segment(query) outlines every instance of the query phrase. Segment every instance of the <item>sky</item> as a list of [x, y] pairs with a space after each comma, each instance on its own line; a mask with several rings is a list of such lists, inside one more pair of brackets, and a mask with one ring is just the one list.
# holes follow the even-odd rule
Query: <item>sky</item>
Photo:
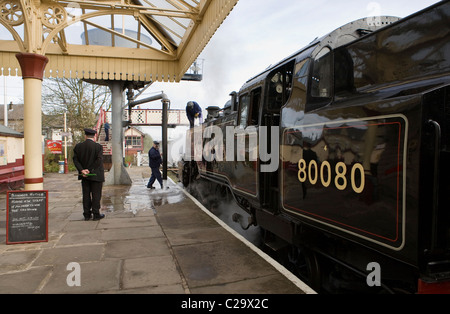
[[[230, 92], [239, 90], [248, 79], [258, 74], [271, 65], [276, 63], [307, 45], [317, 37], [320, 37], [351, 21], [368, 16], [383, 15], [405, 17], [438, 2], [434, 0], [379, 0], [375, 1], [357, 0], [341, 0], [337, 1], [327, 0], [240, 0], [215, 34], [199, 57], [203, 62], [203, 82], [155, 83], [139, 98], [141, 99], [162, 91], [168, 96], [171, 102], [171, 109], [184, 109], [188, 101], [197, 101], [203, 109], [209, 106], [223, 107], [229, 99]], [[7, 77], [0, 77], [0, 103], [4, 102], [5, 81], [6, 83], [6, 102], [23, 102], [23, 84], [21, 78]], [[141, 106], [141, 108], [160, 108], [161, 104], [155, 102]]]

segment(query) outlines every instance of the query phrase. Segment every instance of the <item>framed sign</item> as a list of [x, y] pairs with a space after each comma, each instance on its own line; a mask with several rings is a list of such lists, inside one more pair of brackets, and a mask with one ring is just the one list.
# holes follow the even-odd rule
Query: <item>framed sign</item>
[[37, 242], [48, 242], [48, 191], [7, 191], [6, 236], [6, 244], [15, 244]]
[[62, 154], [62, 141], [58, 140], [47, 140], [47, 147], [52, 154]]

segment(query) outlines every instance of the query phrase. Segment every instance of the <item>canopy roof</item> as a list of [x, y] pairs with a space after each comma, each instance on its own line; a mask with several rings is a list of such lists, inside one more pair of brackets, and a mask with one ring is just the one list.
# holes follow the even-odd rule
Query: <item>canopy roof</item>
[[239, 0], [122, 0], [118, 1], [62, 0], [55, 1], [45, 0], [1, 0], [0, 5], [0, 23], [8, 32], [0, 30], [0, 65], [3, 75], [22, 75], [15, 54], [19, 52], [30, 52], [47, 56], [50, 60], [45, 69], [45, 77], [65, 77], [102, 80], [157, 81], [180, 81], [205, 47], [215, 32]]

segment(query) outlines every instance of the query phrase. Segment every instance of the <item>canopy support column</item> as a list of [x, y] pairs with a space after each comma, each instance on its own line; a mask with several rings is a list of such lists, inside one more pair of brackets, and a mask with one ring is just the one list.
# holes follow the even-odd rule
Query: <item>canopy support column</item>
[[25, 190], [43, 190], [43, 166], [42, 135], [42, 115], [41, 111], [42, 107], [42, 84], [44, 69], [48, 62], [48, 58], [42, 55], [31, 53], [19, 53], [15, 55], [19, 62], [21, 68], [24, 84], [24, 141], [25, 145], [24, 149], [25, 183]]
[[123, 125], [123, 110], [122, 106], [123, 102], [123, 98], [124, 82], [120, 81], [110, 81], [109, 86], [111, 91], [112, 109], [112, 119], [111, 123], [112, 133], [112, 167], [105, 180], [105, 185], [131, 185], [132, 182], [123, 164], [123, 142], [124, 138]]

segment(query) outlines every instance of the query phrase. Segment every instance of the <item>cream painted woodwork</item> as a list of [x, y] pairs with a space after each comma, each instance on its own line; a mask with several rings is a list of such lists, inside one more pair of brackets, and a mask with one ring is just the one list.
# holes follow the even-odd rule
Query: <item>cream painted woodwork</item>
[[[27, 0], [1, 0], [0, 5], [0, 22], [10, 33], [14, 40], [0, 40], [0, 74], [21, 76], [21, 70], [15, 54], [22, 52], [44, 55], [50, 60], [45, 68], [44, 77], [77, 78], [84, 79], [132, 81], [148, 82], [152, 81], [179, 82], [239, 0], [149, 0], [89, 1], [75, 0], [71, 1]], [[84, 30], [96, 28], [114, 35], [110, 46], [90, 45], [87, 37], [85, 44], [69, 44], [66, 29], [78, 22]], [[138, 26], [136, 39], [112, 27], [116, 16], [133, 16]], [[136, 48], [119, 47], [114, 44], [114, 38], [123, 38], [136, 44]], [[157, 47], [140, 40], [141, 30], [145, 30], [158, 43]], [[110, 25], [101, 25], [94, 19], [101, 16], [112, 16]]]

